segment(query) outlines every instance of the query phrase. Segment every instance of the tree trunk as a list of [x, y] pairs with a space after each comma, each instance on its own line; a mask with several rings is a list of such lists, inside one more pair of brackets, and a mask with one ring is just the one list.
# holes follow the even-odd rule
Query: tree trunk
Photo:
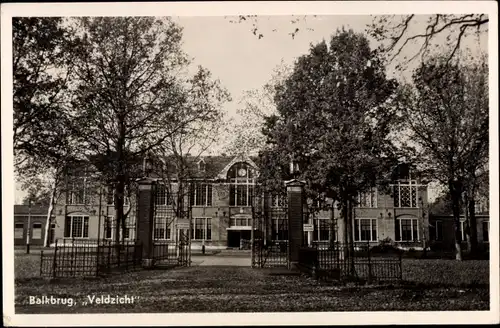
[[350, 276], [354, 275], [354, 241], [353, 236], [352, 215], [351, 204], [349, 200], [343, 200], [343, 210], [345, 227], [344, 228], [344, 233], [346, 245], [345, 246], [345, 253], [346, 255], [344, 260], [345, 260], [347, 264], [348, 274]]
[[460, 207], [461, 189], [458, 182], [451, 181], [449, 184], [450, 192], [452, 200], [452, 207], [454, 222], [454, 239], [456, 255], [456, 260], [461, 261], [462, 259], [461, 241], [460, 224]]
[[468, 210], [468, 206], [469, 200], [467, 192], [465, 192], [464, 197], [464, 206], [465, 226], [465, 233], [467, 245], [467, 250], [470, 254], [471, 252], [471, 244], [470, 227], [469, 214]]
[[49, 236], [51, 231], [52, 219], [52, 214], [55, 206], [56, 200], [57, 186], [57, 182], [55, 179], [52, 185], [51, 195], [47, 216], [45, 228], [44, 243], [43, 242], [44, 247], [48, 247], [50, 243], [49, 240]]
[[347, 202], [348, 224], [349, 254], [350, 273], [353, 277], [355, 274], [355, 268], [354, 257], [355, 257], [354, 250], [355, 252], [354, 245], [354, 231], [353, 227], [354, 213], [352, 203], [349, 199]]
[[477, 227], [477, 223], [475, 213], [475, 201], [473, 197], [469, 200], [468, 207], [469, 216], [470, 228], [470, 246], [471, 246], [470, 250], [472, 257], [475, 257], [478, 253], [478, 248]]
[[336, 239], [334, 233], [335, 235], [335, 228], [334, 221], [335, 217], [334, 210], [335, 205], [334, 207], [335, 202], [333, 200], [332, 203], [331, 208], [330, 225], [329, 244], [329, 245], [332, 250]]
[[120, 228], [123, 221], [124, 213], [123, 205], [124, 201], [123, 202], [124, 186], [124, 175], [119, 175], [117, 180], [115, 192], [115, 219], [116, 223], [115, 238], [115, 243], [116, 253], [118, 265], [120, 265], [120, 254], [121, 250], [120, 243]]
[[349, 236], [348, 229], [348, 219], [347, 202], [343, 200], [342, 201], [342, 208], [341, 210], [344, 223], [343, 228], [343, 241], [344, 245], [348, 245], [348, 234]]
[[422, 226], [421, 224], [422, 230], [422, 236], [423, 254], [423, 258], [426, 258], [427, 256], [427, 231], [429, 226], [429, 222], [425, 220], [425, 215], [428, 215], [428, 210], [426, 214], [424, 214], [424, 211], [423, 202], [420, 202], [421, 212], [421, 216]]

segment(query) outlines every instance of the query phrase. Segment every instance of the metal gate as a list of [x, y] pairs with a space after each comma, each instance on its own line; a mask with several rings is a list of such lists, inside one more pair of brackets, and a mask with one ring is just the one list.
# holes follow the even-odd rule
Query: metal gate
[[172, 192], [172, 188], [165, 184], [158, 182], [153, 190], [152, 196], [154, 200], [153, 215], [153, 236], [154, 253], [153, 258], [156, 264], [164, 264], [172, 266], [189, 266], [191, 262], [191, 240], [190, 235], [192, 227], [192, 207], [190, 203], [191, 188], [186, 188], [186, 192]]
[[257, 187], [253, 207], [253, 219], [254, 241], [252, 247], [252, 267], [256, 268], [273, 267], [287, 267], [289, 263], [288, 226], [287, 206], [286, 195], [284, 192], [268, 193], [262, 191]]

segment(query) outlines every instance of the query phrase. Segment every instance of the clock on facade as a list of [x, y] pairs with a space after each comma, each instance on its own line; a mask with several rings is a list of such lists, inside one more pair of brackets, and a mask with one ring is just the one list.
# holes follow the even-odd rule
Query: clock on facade
[[238, 171], [238, 175], [242, 177], [246, 176], [246, 170], [242, 168], [243, 169], [239, 169]]

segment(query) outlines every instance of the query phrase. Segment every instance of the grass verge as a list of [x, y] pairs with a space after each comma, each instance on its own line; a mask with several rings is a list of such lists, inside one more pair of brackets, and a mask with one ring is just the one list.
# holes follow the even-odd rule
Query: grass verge
[[[403, 266], [405, 283], [396, 285], [342, 286], [293, 275], [273, 275], [274, 270], [243, 267], [193, 267], [170, 270], [143, 270], [97, 279], [83, 279], [77, 278], [54, 281], [38, 278], [35, 255], [16, 256], [15, 308], [17, 313], [136, 313], [197, 312], [279, 312], [302, 311], [408, 311], [489, 310], [489, 261], [416, 260], [404, 259]], [[57, 304], [30, 304], [30, 296], [37, 297], [73, 298], [76, 303], [72, 306]], [[134, 297], [133, 303], [119, 304], [89, 304], [90, 298], [120, 296]]]

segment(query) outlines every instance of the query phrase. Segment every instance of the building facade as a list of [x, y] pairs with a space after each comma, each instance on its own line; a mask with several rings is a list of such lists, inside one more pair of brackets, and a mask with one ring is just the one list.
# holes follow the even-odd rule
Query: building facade
[[[254, 237], [269, 240], [288, 240], [286, 201], [281, 195], [264, 195], [261, 199], [260, 216], [256, 215], [255, 195], [259, 193], [257, 165], [251, 157], [206, 156], [192, 161], [192, 179], [184, 182], [170, 180], [169, 185], [165, 185], [164, 180], [157, 176], [154, 200], [153, 238], [158, 241], [175, 242], [181, 235], [190, 236], [193, 248], [204, 246], [208, 248], [242, 248], [250, 239], [254, 227]], [[358, 203], [354, 211], [353, 237], [356, 242], [368, 242], [376, 246], [381, 240], [390, 240], [404, 247], [419, 248], [429, 239], [428, 220], [424, 210], [427, 206], [427, 187], [406, 175], [392, 184], [389, 192], [383, 192], [375, 188], [358, 196]], [[115, 230], [113, 195], [101, 187], [92, 186], [92, 177], [84, 172], [73, 179], [54, 210], [55, 222], [52, 228], [54, 239], [106, 239], [113, 240], [118, 232], [121, 239], [132, 240], [136, 238], [136, 201], [133, 194], [126, 198], [124, 210], [127, 214], [126, 229]], [[327, 243], [333, 241], [343, 242], [343, 221], [338, 210], [332, 205], [333, 210], [321, 211], [304, 215], [304, 244]], [[181, 183], [190, 185], [189, 192], [182, 195], [178, 192]], [[186, 212], [179, 211], [180, 207], [190, 209]]]
[[[183, 195], [177, 193], [180, 181], [171, 180], [170, 186], [166, 186], [163, 179], [156, 177], [156, 190], [154, 198], [153, 238], [158, 241], [175, 242], [181, 235], [190, 236], [193, 249], [204, 245], [208, 248], [241, 248], [250, 240], [254, 227], [254, 237], [269, 240], [288, 240], [288, 228], [286, 200], [282, 195], [265, 195], [259, 200], [262, 204], [259, 219], [256, 214], [255, 195], [259, 193], [257, 164], [250, 157], [206, 156], [200, 159], [193, 159], [192, 168], [193, 173], [189, 183], [189, 192]], [[417, 249], [433, 237], [427, 215], [427, 186], [407, 176], [394, 181], [386, 193], [374, 187], [371, 191], [359, 195], [357, 204], [354, 210], [353, 231], [354, 241], [376, 245], [382, 240], [389, 240], [404, 247]], [[69, 239], [85, 240], [102, 239], [115, 240], [116, 233], [120, 234], [120, 239], [131, 240], [136, 239], [136, 223], [137, 209], [135, 195], [132, 193], [126, 197], [124, 210], [127, 214], [125, 230], [116, 231], [113, 195], [104, 188], [93, 184], [91, 175], [81, 172], [73, 179], [54, 209], [54, 222], [51, 227], [51, 241]], [[304, 244], [327, 243], [333, 241], [343, 242], [343, 221], [335, 205], [330, 209], [304, 215]], [[42, 243], [47, 209], [32, 213], [31, 225], [35, 225], [31, 233], [32, 244]], [[25, 210], [16, 207], [15, 244], [25, 244], [27, 223]], [[180, 207], [190, 209], [181, 214]], [[40, 222], [43, 228], [37, 227]]]

